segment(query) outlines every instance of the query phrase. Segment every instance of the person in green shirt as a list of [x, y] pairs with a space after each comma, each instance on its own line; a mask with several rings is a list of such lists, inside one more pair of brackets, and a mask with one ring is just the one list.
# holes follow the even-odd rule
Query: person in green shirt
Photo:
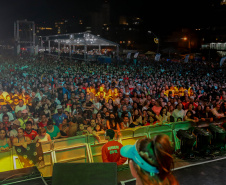
[[49, 134], [51, 138], [51, 140], [57, 139], [62, 137], [61, 136], [60, 129], [55, 125], [54, 125], [52, 120], [50, 118], [47, 123], [47, 126], [45, 127], [47, 131], [48, 135]]

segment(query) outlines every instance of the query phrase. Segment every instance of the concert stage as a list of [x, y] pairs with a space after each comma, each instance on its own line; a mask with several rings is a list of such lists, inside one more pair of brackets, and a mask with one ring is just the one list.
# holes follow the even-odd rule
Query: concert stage
[[[223, 172], [226, 172], [226, 155], [218, 157], [217, 157], [213, 159], [199, 159], [187, 160], [183, 160], [176, 158], [174, 163], [175, 167], [173, 173], [178, 180], [180, 185], [189, 185], [193, 184], [200, 185], [224, 185], [226, 181], [226, 177]], [[123, 170], [118, 172], [118, 185], [134, 185], [136, 184], [134, 179], [130, 173], [129, 169], [125, 170]]]

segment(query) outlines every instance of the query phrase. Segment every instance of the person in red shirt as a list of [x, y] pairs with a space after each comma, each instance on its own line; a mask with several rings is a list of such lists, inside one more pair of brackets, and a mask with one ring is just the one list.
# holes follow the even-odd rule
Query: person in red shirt
[[26, 127], [24, 132], [24, 136], [26, 136], [30, 138], [32, 140], [34, 140], [37, 134], [37, 132], [36, 131], [32, 129], [32, 122], [31, 121], [27, 121], [26, 123]]
[[110, 129], [106, 130], [106, 135], [105, 139], [109, 141], [102, 147], [102, 158], [103, 162], [116, 162], [117, 164], [117, 166], [124, 164], [126, 161], [128, 159], [122, 156], [121, 157], [120, 151], [123, 146], [122, 144], [117, 141], [113, 141], [115, 134], [114, 130]]

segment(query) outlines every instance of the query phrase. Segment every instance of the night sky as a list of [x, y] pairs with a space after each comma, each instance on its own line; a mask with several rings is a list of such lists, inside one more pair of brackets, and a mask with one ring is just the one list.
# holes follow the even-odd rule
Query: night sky
[[[111, 0], [111, 14], [118, 15], [131, 15], [140, 17], [144, 19], [152, 29], [156, 31], [164, 29], [169, 29], [174, 27], [187, 26], [200, 26], [213, 20], [209, 18], [209, 8], [207, 2], [212, 0], [182, 1], [183, 0], [178, 1], [176, 0], [166, 1], [140, 0], [136, 1], [128, 0]], [[14, 0], [5, 0], [0, 2], [0, 39], [8, 38], [13, 37], [13, 22], [17, 20], [27, 19], [31, 21], [35, 21], [37, 23], [54, 20], [58, 18], [68, 18], [74, 16], [78, 16], [78, 17], [91, 11], [98, 11], [100, 5], [103, 0], [79, 0], [81, 1], [75, 0], [74, 1], [68, 0], [64, 0], [60, 1], [54, 0], [22, 0], [18, 1]]]

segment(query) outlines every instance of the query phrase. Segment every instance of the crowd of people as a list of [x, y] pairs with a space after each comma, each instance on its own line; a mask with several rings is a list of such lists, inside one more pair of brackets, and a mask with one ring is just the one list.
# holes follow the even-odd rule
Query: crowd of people
[[137, 62], [127, 61], [120, 63], [101, 64], [96, 62], [85, 62], [40, 55], [36, 57], [21, 56], [17, 57], [4, 57], [0, 58], [0, 103], [1, 107], [0, 122], [0, 151], [5, 151], [13, 146], [22, 146], [26, 147], [30, 142], [40, 142], [81, 135], [92, 134], [100, 141], [99, 133], [104, 133], [107, 129], [111, 129], [115, 131], [115, 137], [119, 139], [121, 135], [121, 130], [136, 127], [158, 124], [168, 124], [172, 122], [185, 121], [191, 121], [197, 124], [202, 121], [214, 122], [214, 120], [226, 117], [226, 70], [224, 64], [221, 68], [218, 63], [208, 62], [172, 62], [162, 59], [159, 61], [154, 61], [144, 58], [138, 58]]

